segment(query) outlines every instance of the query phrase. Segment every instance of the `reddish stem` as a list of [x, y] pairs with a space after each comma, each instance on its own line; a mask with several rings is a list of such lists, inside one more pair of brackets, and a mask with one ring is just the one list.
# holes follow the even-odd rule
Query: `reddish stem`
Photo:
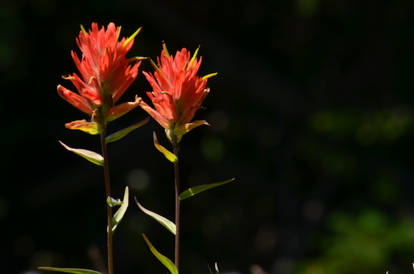
[[[111, 197], [111, 189], [110, 182], [109, 165], [108, 160], [107, 145], [105, 140], [106, 136], [106, 125], [102, 122], [101, 129], [101, 133], [100, 135], [102, 152], [104, 160], [104, 172], [105, 186], [106, 198]], [[113, 256], [112, 233], [112, 209], [107, 203], [107, 256], [108, 270], [108, 274], [113, 274]]]
[[179, 170], [178, 152], [179, 148], [178, 143], [174, 139], [172, 143], [173, 147], [173, 152], [177, 158], [177, 160], [174, 164], [174, 171], [175, 193], [175, 223], [176, 227], [175, 242], [175, 265], [178, 271], [179, 267], [180, 251], [180, 201], [179, 197], [180, 191]]

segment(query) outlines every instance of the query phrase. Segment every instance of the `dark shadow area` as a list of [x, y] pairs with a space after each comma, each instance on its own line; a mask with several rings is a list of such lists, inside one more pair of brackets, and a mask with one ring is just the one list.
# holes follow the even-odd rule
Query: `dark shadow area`
[[[0, 83], [2, 95], [0, 106], [2, 121], [0, 140], [3, 155], [0, 197], [0, 221], [2, 240], [2, 273], [34, 274], [37, 266], [81, 267], [98, 269], [105, 264], [105, 195], [102, 169], [62, 149], [58, 139], [73, 147], [99, 151], [99, 137], [65, 129], [64, 123], [88, 117], [58, 97], [56, 84], [72, 85], [60, 77], [76, 71], [69, 50], [78, 50], [75, 40], [81, 23], [88, 29], [92, 21], [107, 25], [110, 21], [122, 26], [122, 36], [128, 36], [142, 25], [143, 31], [136, 39], [129, 56], [160, 56], [162, 40], [166, 42], [171, 53], [185, 46], [193, 52], [199, 44], [202, 58], [201, 75], [218, 71], [218, 76], [209, 80], [210, 93], [195, 119], [206, 119], [213, 126], [196, 129], [183, 137], [181, 155], [182, 188], [236, 177], [238, 181], [182, 202], [183, 216], [182, 273], [209, 273], [207, 268], [217, 262], [222, 273], [319, 274], [380, 273], [412, 273], [411, 264], [414, 260], [413, 167], [410, 144], [414, 136], [414, 83], [411, 76], [414, 57], [414, 2], [321, 0], [169, 1], [99, 1], [5, 0], [0, 5]], [[159, 126], [152, 119], [148, 124], [109, 147], [113, 195], [121, 199], [126, 184], [145, 207], [171, 219], [174, 212], [173, 166], [152, 146], [152, 132], [156, 130], [160, 142], [168, 147], [168, 142]], [[159, 250], [169, 257], [173, 257], [173, 236], [156, 222], [145, 215], [132, 203], [114, 236], [116, 273], [166, 273], [165, 269], [150, 253], [141, 236], [144, 232]], [[136, 81], [119, 101], [131, 101], [136, 93], [148, 101], [145, 94], [150, 88], [141, 71], [152, 71], [151, 64], [144, 62]], [[140, 108], [109, 125], [110, 133], [148, 117]]]

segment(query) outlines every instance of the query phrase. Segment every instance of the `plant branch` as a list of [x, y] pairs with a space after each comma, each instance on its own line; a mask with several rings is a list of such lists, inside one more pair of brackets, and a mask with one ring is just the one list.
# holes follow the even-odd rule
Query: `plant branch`
[[[178, 159], [174, 164], [174, 171], [175, 193], [175, 223], [176, 227], [175, 242], [175, 265], [177, 269], [178, 270], [179, 270], [180, 248], [180, 201], [179, 197], [180, 191], [179, 168], [179, 161]], [[177, 160], [178, 158], [178, 154], [179, 146], [175, 138], [174, 138], [172, 143], [173, 147], [173, 153], [177, 156]]]
[[[106, 197], [105, 202], [108, 197], [111, 197], [111, 189], [110, 182], [109, 165], [108, 160], [107, 145], [105, 140], [106, 136], [106, 127], [105, 123], [101, 123], [101, 132], [100, 136], [101, 142], [102, 152], [104, 160], [104, 171], [105, 187]], [[107, 206], [107, 256], [108, 270], [108, 274], [113, 274], [113, 258], [112, 235], [112, 209], [106, 202]]]

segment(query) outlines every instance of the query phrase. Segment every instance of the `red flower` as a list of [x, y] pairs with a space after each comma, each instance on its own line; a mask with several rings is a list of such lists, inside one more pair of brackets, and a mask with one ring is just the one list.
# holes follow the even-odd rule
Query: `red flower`
[[216, 75], [216, 73], [210, 74], [200, 78], [197, 73], [201, 64], [202, 58], [197, 59], [198, 48], [192, 58], [189, 51], [184, 48], [176, 53], [175, 57], [169, 55], [169, 54], [164, 44], [164, 48], [161, 54], [161, 58], [157, 58], [158, 66], [153, 63], [156, 70], [153, 74], [149, 73], [143, 72], [148, 81], [152, 87], [153, 91], [147, 93], [155, 108], [151, 107], [141, 100], [139, 105], [161, 125], [167, 130], [167, 136], [171, 139], [174, 135], [179, 143], [182, 136], [192, 129], [203, 124], [209, 124], [205, 121], [197, 121], [191, 122], [196, 112], [200, 107], [210, 90], [206, 87], [208, 78]]
[[[116, 27], [113, 23], [109, 23], [106, 30], [103, 26], [100, 30], [97, 23], [92, 23], [92, 29], [87, 32], [82, 28], [76, 41], [82, 53], [81, 60], [73, 50], [71, 53], [72, 57], [80, 73], [80, 77], [75, 73], [69, 76], [63, 78], [71, 81], [76, 88], [79, 94], [73, 92], [60, 85], [57, 86], [58, 93], [61, 97], [82, 111], [92, 116], [92, 120], [103, 122], [114, 120], [137, 106], [140, 99], [136, 98], [135, 102], [124, 103], [114, 107], [114, 104], [137, 77], [140, 62], [134, 62], [140, 58], [127, 59], [126, 55], [133, 45], [135, 37], [141, 29], [139, 29], [128, 39], [124, 37], [119, 41], [121, 27]], [[74, 129], [83, 129], [78, 126], [84, 126], [85, 120], [68, 123], [67, 127]]]

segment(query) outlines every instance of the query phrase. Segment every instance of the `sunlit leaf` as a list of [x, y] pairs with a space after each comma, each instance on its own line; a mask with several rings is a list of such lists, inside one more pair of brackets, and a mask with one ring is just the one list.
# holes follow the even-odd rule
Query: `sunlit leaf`
[[201, 125], [205, 125], [210, 126], [210, 125], [207, 121], [203, 120], [197, 120], [190, 123], [187, 123], [181, 126], [174, 129], [174, 133], [180, 140], [182, 136], [195, 128], [201, 126]]
[[212, 73], [204, 76], [200, 79], [204, 80], [215, 76], [219, 73], [216, 72], [217, 73]]
[[167, 229], [172, 233], [175, 235], [176, 233], [176, 225], [171, 221], [164, 217], [145, 208], [141, 205], [135, 197], [135, 201], [139, 208], [146, 214], [154, 219]]
[[95, 152], [83, 149], [78, 149], [72, 148], [63, 143], [64, 142], [59, 141], [60, 144], [66, 149], [80, 156], [97, 165], [102, 166], [103, 166], [104, 162], [104, 158], [99, 154]]
[[38, 267], [39, 270], [49, 271], [60, 272], [78, 274], [101, 274], [101, 272], [98, 272], [93, 270], [77, 268], [64, 268], [46, 267]]
[[167, 57], [170, 57], [170, 54], [169, 53], [165, 42], [163, 42], [162, 46], [165, 53]]
[[187, 70], [192, 68], [191, 67], [191, 66], [195, 60], [199, 51], [199, 48], [201, 47], [197, 47], [197, 48], [191, 59], [187, 65]]
[[83, 25], [81, 24], [80, 26], [83, 33], [86, 35], [87, 33]]
[[100, 132], [99, 128], [98, 123], [94, 122], [88, 122], [85, 120], [77, 120], [65, 124], [65, 127], [69, 129], [76, 130], [80, 130], [89, 134], [94, 135], [99, 134]]
[[209, 184], [202, 185], [193, 187], [186, 190], [179, 195], [179, 199], [182, 200], [186, 199], [205, 191], [210, 189], [215, 188], [228, 183], [235, 181], [235, 178], [231, 178], [231, 179], [225, 181]]
[[122, 204], [115, 214], [114, 215], [112, 221], [112, 233], [113, 233], [122, 219], [127, 209], [129, 202], [129, 191], [128, 187], [126, 187]]
[[128, 127], [114, 133], [106, 137], [106, 143], [109, 143], [117, 141], [121, 139], [127, 135], [134, 130], [146, 124], [149, 120], [149, 118], [146, 119]]
[[116, 199], [108, 196], [107, 199], [107, 204], [111, 207], [119, 206], [122, 205], [122, 201], [120, 199]]
[[133, 39], [139, 34], [142, 29], [142, 27], [141, 27], [136, 30], [138, 31], [136, 31], [126, 40], [125, 41], [123, 45], [124, 47]]
[[178, 158], [172, 153], [164, 147], [161, 145], [159, 143], [155, 132], [153, 132], [154, 145], [158, 151], [160, 151], [167, 159], [173, 163], [176, 163], [178, 160]]
[[158, 252], [145, 235], [146, 234], [142, 234], [143, 237], [150, 250], [155, 257], [173, 274], [178, 274], [178, 270], [177, 269], [170, 259]]

